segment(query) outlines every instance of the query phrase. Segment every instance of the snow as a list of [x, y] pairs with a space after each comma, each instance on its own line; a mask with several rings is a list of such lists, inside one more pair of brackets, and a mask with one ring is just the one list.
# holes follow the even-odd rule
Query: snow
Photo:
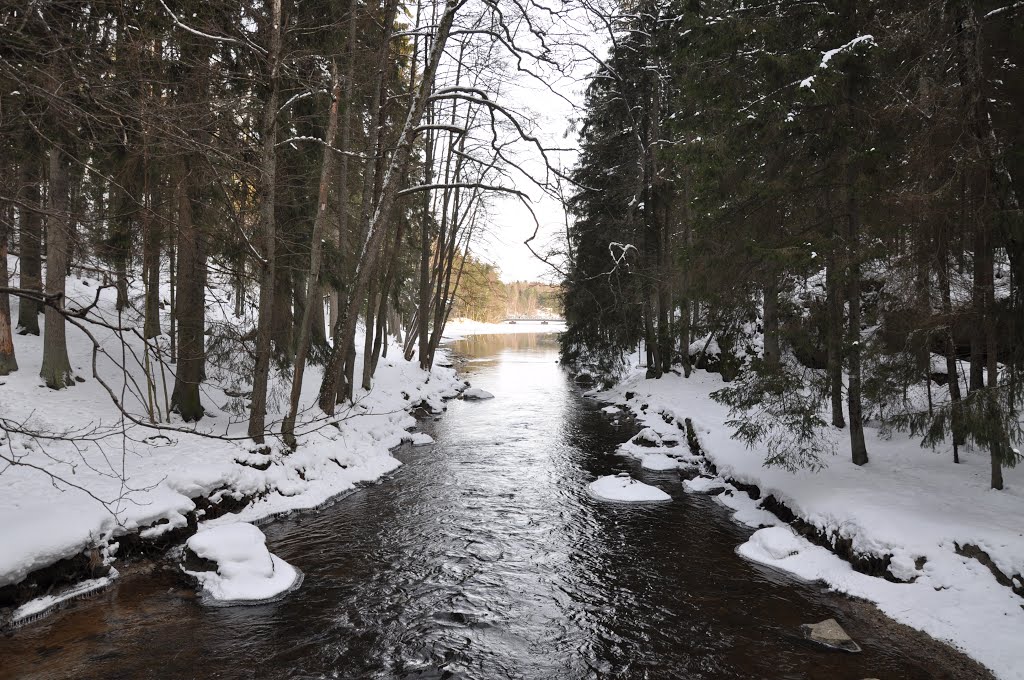
[[827, 68], [832, 58], [844, 51], [851, 49], [857, 45], [862, 43], [866, 43], [870, 45], [874, 45], [874, 39], [872, 35], [862, 35], [853, 39], [840, 47], [824, 52], [820, 63], [819, 68], [823, 69]]
[[[72, 369], [86, 381], [56, 392], [42, 386], [38, 373], [42, 355], [41, 337], [14, 335], [14, 342], [20, 370], [0, 379], [0, 416], [36, 430], [80, 435], [99, 425], [106, 435], [70, 443], [14, 434], [0, 444], [0, 586], [17, 583], [36, 570], [136, 531], [151, 539], [185, 524], [199, 497], [250, 499], [242, 511], [212, 520], [212, 524], [259, 520], [293, 511], [314, 508], [362, 483], [375, 481], [401, 464], [390, 452], [404, 441], [425, 444], [427, 439], [407, 432], [418, 422], [408, 411], [421, 402], [438, 412], [463, 386], [452, 369], [437, 365], [429, 375], [403, 359], [401, 347], [393, 344], [379, 361], [372, 391], [357, 390], [354, 405], [340, 405], [334, 418], [322, 419], [315, 405], [322, 369], [309, 365], [302, 386], [297, 451], [291, 452], [275, 437], [268, 438], [266, 453], [247, 438], [245, 416], [232, 408], [232, 394], [250, 389], [235, 372], [219, 372], [212, 360], [201, 394], [207, 417], [191, 425], [163, 413], [162, 432], [129, 423], [123, 429], [111, 399], [92, 374], [92, 344], [80, 330], [67, 325], [68, 351]], [[106, 352], [97, 356], [97, 372], [120, 394], [124, 378], [116, 362], [122, 354], [117, 336], [110, 331], [93, 329]], [[233, 306], [212, 278], [207, 294], [209, 323], [251, 324], [253, 320], [229, 315]], [[277, 431], [291, 381], [275, 373], [271, 378], [268, 422]], [[66, 285], [71, 306], [91, 304], [100, 282], [71, 276]], [[146, 385], [143, 369], [132, 362], [124, 406], [130, 412], [146, 420], [146, 403], [132, 392], [132, 385]], [[94, 312], [116, 323], [115, 290], [103, 289]], [[161, 404], [173, 385], [172, 365], [163, 380], [157, 371], [156, 386]], [[129, 334], [129, 348], [142, 358], [143, 344]], [[363, 342], [357, 339], [357, 375], [361, 372]], [[143, 290], [133, 286], [129, 296], [136, 300]], [[137, 322], [130, 312], [124, 314], [125, 325]], [[10, 271], [17, 273], [16, 259], [9, 258]], [[436, 363], [447, 363], [443, 348]], [[163, 281], [164, 297], [169, 297], [168, 282]]]
[[108, 587], [118, 578], [119, 574], [116, 569], [112, 569], [108, 575], [98, 578], [84, 580], [57, 594], [49, 594], [34, 599], [15, 609], [8, 622], [12, 627], [16, 627], [48, 612], [58, 608], [70, 601], [84, 597]]
[[623, 502], [662, 502], [671, 500], [671, 496], [658, 488], [635, 480], [626, 475], [607, 475], [599, 478], [588, 485], [588, 492], [594, 497], [600, 500]]
[[462, 398], [466, 400], [485, 400], [494, 398], [493, 394], [480, 388], [470, 387], [465, 390], [462, 394]]
[[269, 552], [265, 545], [265, 536], [256, 526], [246, 523], [235, 523], [208, 528], [192, 536], [187, 542], [187, 547], [198, 556], [217, 563], [217, 571], [185, 571], [200, 582], [205, 595], [219, 602], [250, 602], [265, 601], [282, 595], [297, 586], [302, 575], [295, 568]]
[[656, 471], [673, 470], [679, 468], [680, 464], [676, 459], [661, 453], [644, 454], [640, 459], [642, 468], [647, 470]]
[[565, 330], [565, 324], [563, 320], [555, 318], [549, 319], [546, 324], [541, 321], [518, 321], [514, 324], [481, 322], [463, 318], [449, 320], [444, 329], [444, 338], [448, 340], [456, 340], [466, 336], [493, 334], [553, 333], [559, 333]]
[[790, 527], [777, 526], [762, 529], [756, 532], [746, 543], [741, 545], [737, 552], [751, 560], [765, 562], [784, 559], [799, 552], [804, 547]]
[[434, 440], [432, 436], [426, 433], [420, 432], [410, 433], [411, 437], [409, 440], [413, 446], [425, 446], [434, 443]]
[[[851, 464], [847, 432], [839, 431], [837, 455], [828, 458], [823, 471], [793, 473], [763, 466], [764, 451], [750, 450], [732, 437], [728, 409], [710, 398], [710, 393], [725, 386], [720, 376], [697, 370], [688, 379], [670, 373], [657, 380], [645, 380], [643, 368], [637, 368], [616, 386], [597, 395], [605, 403], [630, 409], [642, 425], [664, 437], [671, 432], [682, 437], [681, 422], [690, 417], [708, 462], [714, 465], [720, 478], [704, 476], [682, 482], [687, 493], [705, 493], [722, 489], [715, 497], [741, 523], [759, 530], [739, 549], [742, 556], [802, 578], [827, 584], [831, 589], [874, 602], [886, 615], [954, 645], [989, 668], [1000, 678], [1024, 680], [1024, 600], [996, 581], [991, 571], [975, 559], [958, 554], [958, 546], [974, 545], [985, 551], [999, 570], [1008, 576], [1024, 574], [1024, 466], [1004, 470], [1004, 491], [989, 490], [989, 462], [986, 452], [961, 448], [961, 465], [953, 464], [950, 446], [923, 450], [916, 439], [897, 432], [888, 437], [871, 421], [865, 427], [870, 463], [862, 467]], [[770, 494], [822, 534], [850, 541], [855, 552], [880, 558], [891, 555], [889, 572], [903, 584], [855, 572], [848, 562], [798, 536], [786, 537], [787, 525], [725, 479], [758, 486], [762, 500]], [[630, 455], [676, 452], [672, 449], [635, 448], [628, 443], [621, 448]], [[800, 548], [792, 555], [777, 557], [796, 545]], [[933, 388], [934, 397], [945, 388]]]
[[683, 484], [686, 491], [690, 493], [707, 493], [716, 489], [722, 490], [726, 485], [721, 479], [701, 476], [688, 480], [684, 480]]

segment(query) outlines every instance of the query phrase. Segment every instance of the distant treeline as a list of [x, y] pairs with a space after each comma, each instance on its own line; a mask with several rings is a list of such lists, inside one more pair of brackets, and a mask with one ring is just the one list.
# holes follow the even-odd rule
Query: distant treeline
[[464, 262], [462, 278], [452, 312], [452, 317], [464, 317], [483, 322], [495, 322], [510, 317], [560, 317], [562, 313], [560, 287], [539, 282], [519, 281], [504, 283], [499, 279], [497, 267], [485, 263], [469, 255]]

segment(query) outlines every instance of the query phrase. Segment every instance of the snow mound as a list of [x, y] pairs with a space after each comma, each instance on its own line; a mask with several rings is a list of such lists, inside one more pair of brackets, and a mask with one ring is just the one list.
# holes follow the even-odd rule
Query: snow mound
[[598, 478], [588, 486], [588, 492], [594, 497], [601, 500], [628, 502], [663, 502], [671, 500], [671, 496], [656, 487], [635, 480], [626, 475], [609, 475]]
[[754, 533], [749, 540], [739, 548], [740, 554], [754, 561], [764, 563], [783, 559], [799, 553], [804, 546], [789, 527], [776, 526], [762, 529]]
[[297, 587], [301, 581], [301, 572], [268, 551], [265, 545], [265, 536], [256, 526], [246, 523], [234, 523], [209, 528], [192, 536], [187, 542], [187, 547], [198, 556], [217, 563], [217, 571], [185, 571], [198, 580], [206, 596], [217, 602], [258, 602], [276, 598]]
[[651, 427], [645, 427], [633, 437], [630, 441], [634, 444], [651, 447], [662, 447], [663, 443], [661, 435]]
[[494, 398], [494, 395], [482, 389], [474, 387], [470, 387], [462, 393], [462, 398], [465, 400], [485, 400]]
[[708, 494], [713, 493], [718, 493], [727, 488], [732, 486], [725, 483], [722, 479], [715, 477], [710, 477], [700, 476], [688, 480], [684, 480], [683, 484], [686, 491], [690, 493]]
[[434, 443], [434, 440], [431, 435], [423, 432], [417, 432], [415, 433], [410, 433], [410, 441], [413, 446], [422, 446]]
[[679, 468], [679, 462], [675, 459], [662, 453], [653, 453], [642, 456], [641, 461], [641, 465], [643, 469], [654, 471], [658, 471], [673, 470]]

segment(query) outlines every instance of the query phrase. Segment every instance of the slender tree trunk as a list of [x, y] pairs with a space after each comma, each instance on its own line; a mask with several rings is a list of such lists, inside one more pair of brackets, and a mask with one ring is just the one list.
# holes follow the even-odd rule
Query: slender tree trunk
[[[351, 0], [349, 5], [348, 30], [346, 49], [346, 68], [340, 124], [340, 149], [345, 152], [350, 148], [353, 123], [354, 78], [355, 58], [357, 46], [357, 18], [358, 0]], [[339, 244], [351, 244], [356, 240], [350, 232], [350, 219], [349, 156], [344, 152], [339, 159], [338, 186], [338, 227], [337, 236]], [[331, 291], [330, 324], [332, 339], [332, 348], [340, 348], [344, 341], [338, 334], [341, 299], [340, 291]], [[344, 374], [347, 361], [343, 361], [338, 368]], [[343, 375], [338, 378], [339, 387], [344, 380]], [[348, 269], [348, 263], [342, 262], [342, 268]], [[349, 249], [343, 247], [343, 252]]]
[[175, 302], [175, 315], [178, 326], [178, 359], [171, 401], [172, 408], [186, 422], [198, 421], [205, 415], [200, 396], [205, 348], [205, 299], [202, 252], [198, 231], [195, 226], [191, 193], [194, 180], [187, 168], [186, 164], [182, 162], [176, 190], [177, 216], [177, 274]]
[[169, 232], [168, 256], [169, 274], [169, 341], [170, 363], [176, 364], [178, 353], [177, 293], [178, 286], [177, 265], [177, 227]]
[[292, 389], [287, 416], [281, 426], [281, 432], [289, 446], [294, 449], [298, 443], [295, 438], [295, 420], [299, 411], [299, 398], [302, 394], [302, 378], [306, 368], [306, 357], [309, 352], [309, 338], [314, 306], [318, 306], [321, 311], [318, 315], [323, 329], [324, 305], [320, 279], [323, 265], [323, 245], [328, 219], [328, 202], [331, 196], [331, 184], [334, 174], [334, 162], [335, 158], [334, 143], [338, 133], [338, 110], [341, 100], [341, 80], [336, 66], [332, 68], [331, 106], [328, 116], [327, 131], [324, 138], [324, 160], [322, 164], [316, 203], [316, 216], [313, 220], [313, 225], [309, 248], [309, 273], [306, 284], [305, 303], [302, 310], [302, 320], [299, 325], [299, 339], [292, 374]]
[[779, 336], [778, 303], [779, 294], [777, 280], [775, 275], [771, 275], [764, 288], [763, 322], [764, 338], [764, 346], [763, 355], [765, 368], [769, 371], [778, 371], [780, 364], [780, 358], [781, 354]]
[[[19, 255], [20, 287], [27, 290], [42, 291], [41, 262], [42, 234], [41, 205], [38, 166], [34, 158], [27, 161], [21, 168], [21, 204], [19, 208]], [[19, 310], [17, 332], [22, 335], [40, 335], [38, 316], [42, 309], [38, 301], [20, 296], [18, 306]]]
[[[372, 121], [367, 142], [369, 158], [364, 167], [359, 220], [359, 234], [356, 240], [365, 243], [374, 209], [378, 201], [386, 153], [384, 131], [387, 116], [384, 107], [387, 97], [386, 83], [388, 75], [386, 66], [390, 60], [389, 36], [393, 26], [397, 4], [394, 0], [388, 0], [385, 10], [382, 39], [377, 57], [378, 66], [368, 119]], [[347, 354], [339, 367], [342, 371], [341, 380], [336, 382], [337, 389], [335, 398], [336, 404], [353, 398], [356, 353]], [[350, 337], [337, 337], [334, 344], [339, 347], [350, 345], [354, 347], [356, 327], [356, 321], [352, 321]], [[347, 327], [339, 316], [333, 335]], [[363, 252], [353, 268], [357, 270], [366, 257]]]
[[[392, 211], [402, 181], [407, 175], [406, 171], [411, 157], [417, 128], [428, 102], [428, 96], [459, 5], [458, 0], [448, 0], [435, 33], [434, 42], [419, 86], [413, 91], [407, 117], [384, 179], [381, 197], [370, 223], [357, 265], [355, 278], [346, 294], [339, 322], [342, 331], [340, 337], [353, 338], [358, 311], [370, 279], [375, 273], [380, 246], [386, 234]], [[336, 405], [338, 365], [343, 359], [340, 347], [334, 347], [320, 392], [319, 405], [326, 414], [333, 414]]]
[[57, 296], [52, 304], [46, 306], [43, 358], [40, 375], [50, 389], [61, 389], [75, 384], [67, 353], [65, 320], [61, 313], [65, 306], [64, 293], [70, 252], [72, 227], [70, 213], [68, 176], [61, 150], [55, 146], [50, 152], [49, 209], [47, 236], [46, 294]]
[[389, 255], [387, 259], [387, 272], [382, 286], [377, 313], [377, 330], [374, 345], [372, 349], [373, 359], [370, 370], [371, 377], [375, 372], [382, 349], [386, 357], [387, 345], [387, 340], [389, 305], [388, 301], [395, 283], [398, 261], [401, 253], [405, 228], [405, 221], [401, 220], [398, 225], [393, 245], [389, 250]]
[[951, 404], [951, 425], [954, 463], [959, 463], [959, 448], [965, 441], [962, 430], [960, 410], [961, 394], [959, 379], [958, 363], [952, 329], [954, 321], [949, 276], [949, 256], [946, 236], [944, 234], [939, 248], [938, 279], [942, 300], [941, 304], [946, 323], [944, 335], [944, 341], [948, 386]]
[[860, 231], [860, 217], [855, 185], [856, 176], [853, 167], [848, 163], [847, 169], [848, 217], [848, 251], [847, 282], [849, 313], [848, 336], [847, 334], [849, 379], [848, 396], [848, 407], [852, 456], [853, 464], [864, 465], [869, 461], [864, 437], [861, 386], [861, 294], [859, 257]]
[[[18, 369], [13, 342], [11, 316], [10, 299], [8, 293], [0, 293], [0, 376], [8, 375]], [[4, 209], [7, 214], [0, 214], [0, 286], [9, 286], [9, 277], [7, 261], [8, 251], [8, 241], [10, 230], [8, 225], [12, 223], [11, 216], [13, 212], [10, 205], [5, 205]]]
[[153, 220], [153, 200], [149, 185], [148, 162], [144, 162], [146, 175], [146, 186], [144, 190], [144, 199], [146, 203], [142, 212], [143, 250], [143, 274], [145, 282], [145, 295], [144, 306], [145, 312], [144, 337], [148, 339], [159, 336], [162, 332], [160, 320], [160, 259], [162, 226], [159, 220]]
[[[423, 192], [420, 237], [420, 274], [418, 302], [417, 330], [419, 337], [419, 357], [420, 369], [429, 370], [430, 366], [428, 357], [429, 347], [429, 316], [428, 312], [432, 292], [430, 286], [430, 256], [431, 250], [430, 225], [432, 217], [430, 210], [430, 192]], [[428, 185], [432, 183], [433, 179], [434, 147], [432, 131], [427, 131], [425, 143], [424, 183]], [[432, 120], [432, 113], [428, 119], [428, 125]]]
[[692, 341], [692, 310], [691, 299], [693, 294], [692, 287], [692, 275], [690, 269], [693, 245], [692, 227], [690, 211], [690, 195], [689, 191], [690, 179], [688, 175], [684, 173], [682, 181], [682, 202], [680, 210], [683, 232], [684, 258], [681, 282], [683, 290], [681, 295], [680, 310], [680, 344], [683, 361], [684, 376], [688, 378], [692, 371], [692, 365], [689, 348]]
[[374, 333], [379, 292], [379, 285], [375, 280], [370, 282], [366, 303], [363, 363], [362, 367], [361, 388], [368, 391], [372, 388], [372, 370], [373, 364], [372, 360]]
[[270, 89], [264, 109], [261, 130], [263, 141], [260, 184], [261, 194], [260, 217], [260, 230], [263, 243], [263, 257], [258, 307], [253, 385], [247, 435], [261, 445], [264, 441], [271, 348], [273, 312], [273, 291], [276, 272], [276, 169], [277, 115], [279, 92], [279, 68], [281, 48], [281, 22], [282, 0], [272, 0], [270, 22], [270, 72], [269, 83]]
[[974, 222], [972, 306], [975, 316], [974, 321], [971, 325], [970, 350], [970, 391], [981, 390], [984, 386], [985, 353], [987, 321], [985, 311], [985, 270], [988, 265], [985, 255], [986, 247], [981, 220], [975, 217]]
[[336, 66], [332, 66], [332, 100], [329, 110], [319, 185], [317, 211], [311, 235], [310, 264], [296, 352], [293, 368], [293, 379], [288, 413], [282, 425], [282, 433], [285, 443], [293, 449], [297, 444], [294, 432], [305, 366], [310, 346], [311, 327], [314, 307], [320, 307], [319, 317], [322, 329], [322, 297], [320, 279], [322, 264], [322, 243], [326, 232], [328, 217], [328, 205], [336, 153], [333, 148], [337, 134], [341, 91], [340, 77]]

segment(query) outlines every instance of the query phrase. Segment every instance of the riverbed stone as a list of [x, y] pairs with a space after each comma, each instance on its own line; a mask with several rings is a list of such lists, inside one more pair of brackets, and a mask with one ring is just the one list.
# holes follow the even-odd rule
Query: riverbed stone
[[832, 617], [818, 623], [810, 624], [802, 624], [801, 629], [805, 638], [827, 647], [854, 653], [859, 653], [861, 648]]

